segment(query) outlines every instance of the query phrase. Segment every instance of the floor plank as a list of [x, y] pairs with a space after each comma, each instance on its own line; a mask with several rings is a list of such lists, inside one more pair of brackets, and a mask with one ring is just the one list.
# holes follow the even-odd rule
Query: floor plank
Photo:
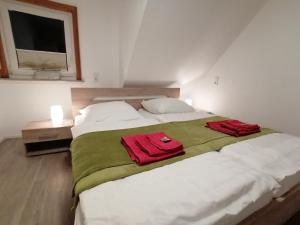
[[21, 139], [12, 139], [4, 141], [0, 145], [0, 203], [0, 225], [72, 225], [74, 216], [70, 209], [72, 205], [72, 181], [71, 168], [67, 160], [67, 153], [61, 153], [32, 157], [25, 157], [25, 150]]
[[299, 212], [295, 215], [289, 220], [284, 224], [286, 225], [300, 225], [300, 212]]

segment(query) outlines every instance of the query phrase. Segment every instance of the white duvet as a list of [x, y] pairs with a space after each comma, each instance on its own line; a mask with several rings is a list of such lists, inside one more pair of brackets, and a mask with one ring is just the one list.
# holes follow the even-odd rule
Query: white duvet
[[[300, 138], [284, 134], [272, 134], [241, 142], [224, 147], [220, 153], [214, 152], [208, 153], [123, 179], [103, 184], [80, 194], [80, 203], [77, 208], [75, 225], [128, 225], [169, 225], [198, 224], [202, 225], [209, 224], [236, 224], [271, 201], [272, 197], [278, 197], [300, 182]], [[74, 137], [88, 132], [130, 128], [157, 124], [159, 121], [148, 117], [148, 119], [142, 119], [134, 121], [124, 121], [116, 123], [95, 123], [81, 122], [71, 130]], [[193, 113], [193, 115], [164, 115], [160, 121], [164, 118], [164, 122], [198, 119], [206, 117], [201, 113]]]
[[[250, 167], [260, 171], [273, 177], [280, 184], [280, 188], [276, 189], [273, 194], [276, 197], [282, 196], [294, 186], [300, 183], [300, 138], [286, 134], [275, 133], [275, 134], [266, 135], [261, 137], [237, 143], [227, 146], [222, 149], [221, 153], [228, 155]], [[189, 113], [155, 114], [150, 113], [144, 110], [139, 110], [140, 114], [147, 118], [155, 118], [161, 122], [165, 122], [189, 120], [199, 119], [208, 117], [206, 112], [202, 111]]]
[[250, 167], [260, 171], [273, 177], [281, 186], [274, 191], [274, 196], [278, 197], [289, 191], [294, 186], [300, 183], [300, 138], [298, 137], [280, 133], [276, 133], [267, 135], [223, 147], [221, 154], [224, 155], [229, 156]]
[[205, 225], [211, 224], [228, 225], [236, 224], [257, 210], [269, 203], [272, 198], [272, 191], [279, 185], [269, 176], [260, 174], [256, 171], [235, 162], [230, 157], [224, 156], [216, 152], [211, 152], [166, 166], [132, 176], [116, 181], [105, 183], [80, 194], [80, 205], [77, 212], [76, 223], [82, 225], [181, 225], [189, 224], [188, 225], [198, 224]]

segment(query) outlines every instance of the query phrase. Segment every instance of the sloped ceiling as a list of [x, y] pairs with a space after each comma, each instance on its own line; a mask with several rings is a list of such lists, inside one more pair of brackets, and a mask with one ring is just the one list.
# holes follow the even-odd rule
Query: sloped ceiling
[[139, 32], [135, 31], [134, 39], [134, 44], [131, 44], [131, 51], [128, 55], [126, 64], [126, 68], [123, 72], [121, 84], [122, 82], [125, 86], [148, 85], [155, 85], [166, 86], [172, 84], [182, 84], [190, 81], [197, 77], [202, 76], [208, 72], [222, 54], [237, 37], [242, 30], [252, 19], [267, 0], [162, 0], [148, 0], [146, 4], [142, 8], [143, 12], [143, 16], [139, 16], [140, 21]]
[[120, 61], [119, 65], [120, 69], [120, 74], [121, 86], [123, 85], [124, 79], [127, 73], [130, 62], [135, 48], [135, 44], [138, 36], [145, 9], [147, 5], [148, 0], [119, 0], [119, 12], [118, 10], [119, 18], [119, 39], [120, 57], [119, 55]]

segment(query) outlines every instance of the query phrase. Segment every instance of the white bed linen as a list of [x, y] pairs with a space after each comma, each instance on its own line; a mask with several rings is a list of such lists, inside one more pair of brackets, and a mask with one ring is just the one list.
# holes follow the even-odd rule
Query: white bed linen
[[[107, 225], [118, 224], [161, 225], [170, 224], [236, 224], [271, 201], [272, 196], [279, 196], [299, 181], [299, 167], [298, 163], [299, 150], [293, 162], [291, 154], [300, 146], [298, 140], [288, 135], [278, 136], [278, 133], [261, 137], [264, 141], [254, 141], [250, 146], [254, 153], [249, 153], [250, 160], [245, 160], [245, 152], [249, 151], [249, 141], [245, 141], [246, 145], [242, 142], [225, 147], [220, 153], [212, 152], [188, 159], [163, 167], [115, 181], [106, 183], [84, 192], [80, 196], [80, 201], [76, 214], [76, 225], [98, 225], [103, 224]], [[145, 119], [112, 123], [90, 123], [82, 121], [72, 129], [74, 138], [82, 134], [90, 132], [138, 127], [160, 123], [152, 117]], [[159, 119], [164, 122], [188, 120], [204, 118], [212, 115], [197, 112], [193, 115], [186, 113], [179, 115], [168, 115]], [[287, 150], [284, 157], [288, 158], [293, 166], [288, 167], [286, 163], [278, 167], [282, 150]], [[264, 158], [259, 152], [269, 152], [265, 160], [259, 160], [262, 164], [256, 163], [257, 158]], [[266, 148], [261, 149], [262, 142], [274, 150]], [[270, 174], [264, 170], [268, 165], [272, 165], [269, 169]], [[276, 173], [272, 173], [272, 168], [276, 168]], [[157, 215], [159, 219], [155, 219], [151, 215]], [[280, 180], [280, 176], [286, 178]], [[265, 140], [268, 136], [272, 138]], [[275, 147], [280, 143], [280, 147]], [[278, 157], [268, 157], [274, 155]], [[138, 208], [133, 207], [138, 204]], [[251, 140], [259, 140], [259, 138]]]
[[80, 114], [80, 115], [75, 116], [74, 121], [74, 127], [78, 126], [83, 123], [84, 123], [86, 115], [84, 115]]
[[78, 117], [75, 121], [75, 126], [71, 128], [73, 138], [75, 138], [83, 134], [91, 132], [102, 131], [111, 130], [126, 129], [130, 128], [148, 126], [158, 124], [160, 123], [156, 120], [152, 119], [141, 119], [125, 121], [107, 122], [97, 122], [85, 121], [82, 117]]
[[272, 198], [272, 190], [278, 186], [277, 182], [271, 177], [260, 173], [232, 160], [232, 158], [216, 152], [212, 152], [191, 158], [169, 165], [112, 182], [108, 182], [86, 191], [80, 194], [80, 204], [77, 209], [75, 225], [172, 225], [197, 224], [206, 225], [210, 224], [225, 225], [231, 225], [236, 224], [257, 210], [261, 208], [270, 202]]
[[[224, 147], [221, 152], [231, 156], [239, 160], [247, 165], [275, 178], [281, 186], [273, 192], [274, 197], [280, 197], [288, 191], [294, 186], [300, 183], [300, 138], [285, 134], [276, 133], [259, 137], [260, 138], [251, 139], [247, 141], [240, 142]], [[182, 113], [182, 115], [162, 114], [158, 115], [150, 113], [144, 110], [138, 111], [146, 118], [151, 118], [151, 116], [163, 122], [167, 122], [185, 120], [192, 120], [196, 118], [205, 118], [205, 112], [187, 113]]]
[[274, 191], [274, 197], [278, 197], [289, 191], [294, 186], [300, 183], [300, 138], [298, 137], [280, 133], [274, 133], [245, 141], [226, 146], [221, 150], [221, 154], [233, 157], [248, 166], [271, 176], [282, 186]]
[[168, 122], [177, 121], [184, 121], [200, 119], [211, 117], [216, 115], [214, 115], [208, 114], [207, 112], [203, 111], [192, 112], [184, 113], [177, 113], [159, 114], [154, 114], [147, 111], [143, 109], [142, 109], [138, 112], [145, 118], [155, 119], [157, 120], [164, 123]]

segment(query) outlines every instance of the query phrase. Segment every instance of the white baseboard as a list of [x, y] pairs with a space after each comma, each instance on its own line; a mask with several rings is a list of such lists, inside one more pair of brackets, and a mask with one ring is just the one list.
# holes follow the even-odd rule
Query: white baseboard
[[12, 135], [10, 136], [0, 137], [0, 145], [4, 140], [9, 139], [20, 138], [23, 136], [19, 135]]
[[11, 139], [18, 138], [22, 138], [22, 136], [20, 135], [12, 135], [10, 136], [6, 136], [2, 138], [5, 139]]

